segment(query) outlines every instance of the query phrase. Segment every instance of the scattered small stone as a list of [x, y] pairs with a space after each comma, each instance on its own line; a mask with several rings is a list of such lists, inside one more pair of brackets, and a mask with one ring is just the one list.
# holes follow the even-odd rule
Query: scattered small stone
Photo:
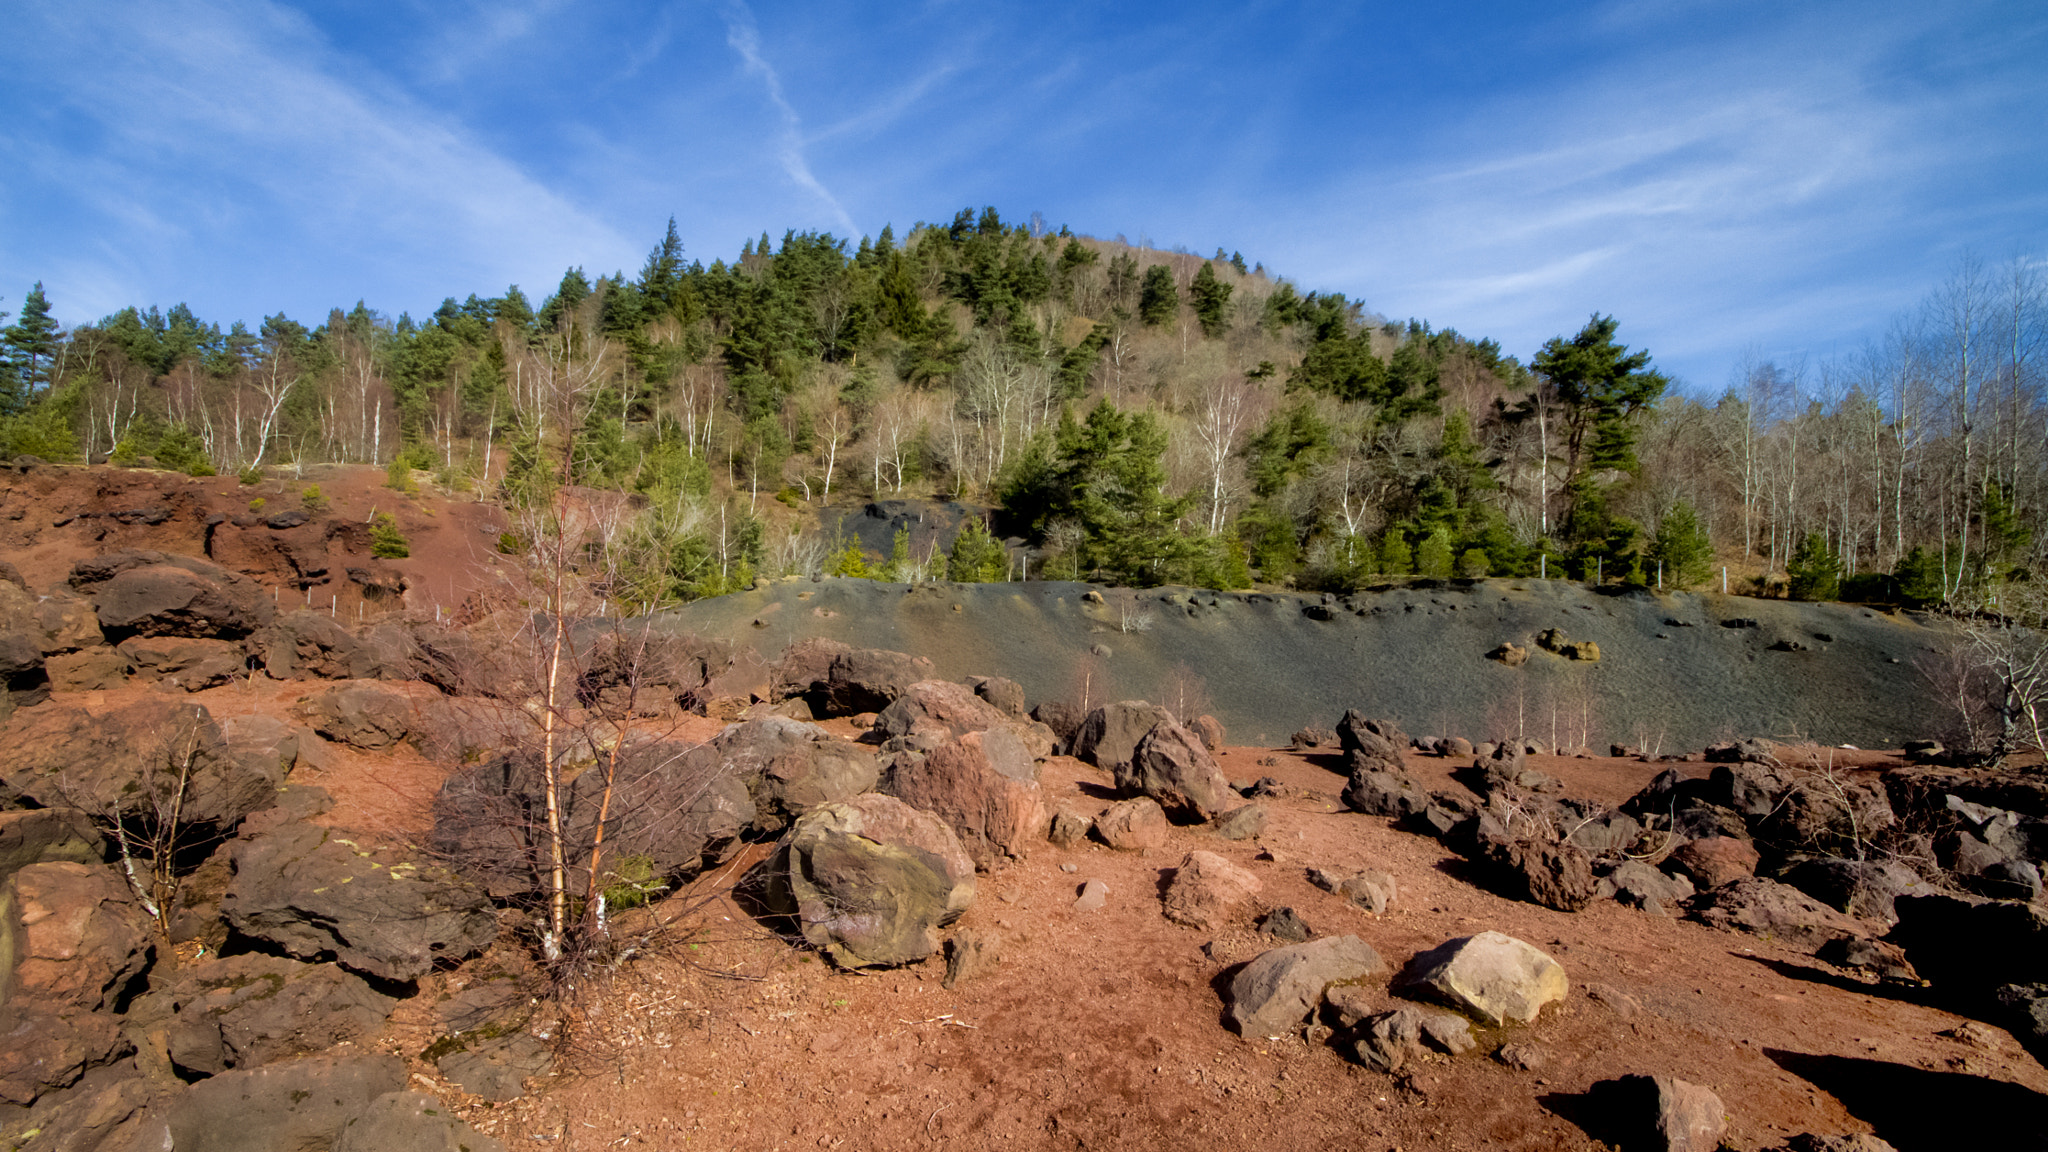
[[1309, 881], [1319, 888], [1340, 896], [1357, 906], [1376, 915], [1384, 913], [1395, 899], [1396, 887], [1394, 879], [1388, 872], [1364, 871], [1348, 877], [1320, 869], [1311, 869], [1308, 873]]
[[1543, 1050], [1537, 1045], [1526, 1043], [1504, 1044], [1495, 1054], [1495, 1059], [1502, 1064], [1520, 1071], [1535, 1071], [1544, 1067], [1547, 1062], [1547, 1058]]
[[999, 962], [999, 939], [963, 928], [945, 942], [946, 973], [941, 986], [951, 990], [958, 982], [977, 978], [994, 970]]
[[1261, 804], [1248, 804], [1229, 811], [1217, 819], [1214, 826], [1218, 836], [1226, 840], [1239, 841], [1255, 838], [1264, 831], [1268, 818], [1268, 810]]
[[1641, 1006], [1634, 998], [1609, 985], [1600, 983], [1588, 983], [1583, 986], [1582, 990], [1587, 999], [1600, 1004], [1622, 1019], [1632, 1018], [1641, 1012]]
[[1078, 870], [1078, 866], [1071, 862], [1060, 864], [1060, 870], [1065, 873], [1076, 873]]
[[1077, 912], [1092, 912], [1100, 909], [1105, 905], [1108, 892], [1107, 884], [1098, 879], [1092, 879], [1085, 883], [1079, 896], [1073, 904], [1073, 909]]
[[1307, 941], [1313, 935], [1313, 931], [1290, 906], [1273, 910], [1256, 920], [1259, 931], [1290, 943], [1299, 943]]

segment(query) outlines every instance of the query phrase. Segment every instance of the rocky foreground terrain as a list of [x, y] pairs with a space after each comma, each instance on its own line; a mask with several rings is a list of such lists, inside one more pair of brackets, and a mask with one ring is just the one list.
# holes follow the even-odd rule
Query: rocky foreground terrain
[[[479, 600], [423, 601], [401, 560], [352, 576], [345, 533], [321, 536], [335, 563], [285, 570], [140, 536], [209, 513], [201, 498], [152, 526], [103, 515], [35, 531], [0, 597], [0, 1147], [41, 1149], [692, 1147], [2028, 1148], [2048, 1146], [2047, 782], [2037, 758], [1969, 765], [1922, 741], [1940, 722], [1899, 671], [1943, 639], [1929, 623], [1841, 606], [1789, 606], [1486, 582], [1333, 601], [1039, 585], [915, 589], [841, 580], [770, 586], [659, 621], [579, 620], [558, 740], [571, 890], [590, 890], [587, 849], [602, 836], [608, 932], [572, 965], [542, 960], [539, 934], [549, 866], [536, 722], [547, 656], [531, 617]], [[358, 611], [306, 609], [328, 580], [383, 589]], [[1711, 677], [1671, 653], [1714, 652]], [[1278, 702], [1274, 681], [1314, 688]]]

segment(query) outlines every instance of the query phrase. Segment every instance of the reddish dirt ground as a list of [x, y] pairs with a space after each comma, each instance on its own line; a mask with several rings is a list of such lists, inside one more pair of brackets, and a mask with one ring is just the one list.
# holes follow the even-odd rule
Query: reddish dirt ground
[[[940, 959], [880, 974], [845, 973], [765, 932], [727, 897], [762, 845], [638, 918], [651, 943], [639, 956], [585, 982], [541, 1028], [564, 1045], [557, 1072], [522, 1100], [496, 1105], [463, 1094], [419, 1056], [436, 1037], [433, 1004], [484, 973], [527, 968], [512, 945], [423, 981], [374, 1045], [413, 1061], [414, 1082], [511, 1148], [1102, 1148], [1591, 1149], [1606, 1132], [1582, 1104], [1589, 1085], [1627, 1073], [1667, 1074], [1712, 1087], [1730, 1111], [1729, 1147], [1770, 1149], [1793, 1133], [1882, 1131], [1900, 1148], [2031, 1147], [2048, 1125], [2048, 1073], [2005, 1035], [1762, 940], [1605, 903], [1573, 915], [1496, 897], [1467, 881], [1463, 863], [1435, 843], [1342, 808], [1343, 777], [1320, 758], [1284, 750], [1228, 748], [1220, 759], [1233, 780], [1273, 775], [1287, 788], [1259, 842], [1225, 842], [1198, 828], [1175, 829], [1166, 848], [1139, 853], [1045, 845], [981, 878], [979, 900], [959, 925], [1000, 941], [995, 971], [947, 991]], [[1261, 908], [1293, 907], [1318, 935], [1357, 934], [1398, 970], [1418, 950], [1493, 928], [1554, 954], [1572, 979], [1572, 995], [1531, 1025], [1488, 1035], [1482, 1052], [1430, 1060], [1399, 1078], [1369, 1072], [1303, 1035], [1239, 1038], [1224, 1024], [1222, 991], [1236, 967], [1275, 942], [1252, 931], [1253, 908], [1220, 933], [1179, 928], [1160, 914], [1163, 881], [1192, 849], [1216, 852], [1261, 878]], [[297, 500], [298, 479], [242, 488], [234, 479], [97, 469], [89, 486], [39, 468], [0, 491], [0, 550], [37, 588], [64, 577], [77, 559], [124, 546], [204, 554], [206, 517], [243, 511], [256, 494], [281, 507]], [[326, 521], [363, 523], [374, 508], [396, 513], [414, 556], [384, 563], [410, 580], [404, 607], [422, 615], [456, 610], [474, 590], [508, 586], [494, 547], [503, 514], [486, 504], [392, 493], [378, 469], [332, 469], [318, 478], [332, 505]], [[396, 843], [419, 843], [446, 768], [405, 748], [383, 755], [326, 746], [294, 779], [328, 789], [337, 804], [321, 821]], [[1618, 803], [1663, 767], [1630, 760], [1531, 758], [1575, 795]], [[258, 711], [289, 718], [294, 701], [326, 686], [257, 677], [196, 696], [219, 718]], [[1311, 868], [1387, 870], [1400, 884], [1391, 912], [1375, 918], [1308, 884]], [[1048, 803], [1108, 804], [1108, 775], [1059, 757], [1044, 769]], [[177, 513], [155, 526], [100, 516], [154, 497]], [[1451, 761], [1415, 755], [1409, 766], [1428, 788], [1454, 787]], [[1516, 1071], [1488, 1056], [1502, 1042], [1535, 1044], [1542, 1065]], [[343, 616], [362, 598], [339, 569], [323, 593]], [[1108, 884], [1108, 906], [1080, 914], [1070, 906], [1087, 879]], [[1843, 754], [1838, 764], [1864, 772], [1894, 762], [1884, 753]], [[68, 697], [105, 708], [149, 687]], [[720, 724], [692, 717], [677, 734], [707, 740]]]
[[[1712, 1087], [1730, 1110], [1729, 1148], [1769, 1149], [1796, 1132], [1914, 1131], [1899, 1102], [1972, 1101], [1992, 1129], [2048, 1114], [2048, 1074], [2000, 1030], [1967, 1022], [1761, 940], [1606, 903], [1574, 915], [1498, 898], [1461, 879], [1462, 863], [1433, 842], [1341, 808], [1342, 777], [1294, 751], [1230, 748], [1221, 759], [1234, 780], [1273, 775], [1288, 788], [1259, 842], [1225, 843], [1200, 829], [1176, 828], [1166, 849], [1137, 853], [1048, 845], [981, 878], [980, 898], [959, 925], [1000, 939], [1001, 965], [990, 975], [944, 990], [942, 960], [880, 973], [844, 973], [764, 932], [725, 896], [733, 879], [762, 854], [759, 847], [656, 909], [656, 947], [578, 990], [564, 1019], [547, 1026], [566, 1046], [559, 1070], [524, 1100], [494, 1105], [464, 1095], [416, 1057], [434, 1038], [430, 1005], [482, 969], [520, 966], [506, 949], [428, 982], [377, 1046], [415, 1059], [417, 1078], [478, 1127], [517, 1148], [1131, 1148], [1588, 1149], [1605, 1147], [1581, 1097], [1594, 1082], [1630, 1073], [1667, 1074]], [[1219, 853], [1261, 878], [1263, 907], [1293, 906], [1318, 934], [1357, 934], [1398, 970], [1415, 952], [1489, 928], [1542, 946], [1568, 969], [1573, 995], [1531, 1025], [1486, 1034], [1480, 1053], [1436, 1058], [1396, 1078], [1367, 1071], [1304, 1035], [1240, 1038], [1224, 1025], [1222, 990], [1238, 965], [1277, 942], [1253, 932], [1249, 910], [1225, 932], [1196, 932], [1163, 919], [1159, 892], [1183, 854], [1197, 848]], [[342, 801], [328, 821], [402, 827], [397, 819], [436, 778], [430, 765], [343, 757], [317, 779]], [[1620, 801], [1661, 768], [1630, 760], [1534, 758], [1534, 765], [1565, 780], [1568, 793]], [[1376, 918], [1307, 883], [1307, 867], [1386, 869], [1401, 885], [1393, 910]], [[1107, 774], [1059, 757], [1043, 773], [1050, 800], [1107, 803]], [[1542, 1065], [1515, 1071], [1486, 1054], [1505, 1042], [1534, 1043]], [[1081, 883], [1105, 881], [1110, 903], [1094, 914], [1071, 910]], [[1410, 767], [1431, 784], [1448, 784], [1451, 762], [1416, 755]]]

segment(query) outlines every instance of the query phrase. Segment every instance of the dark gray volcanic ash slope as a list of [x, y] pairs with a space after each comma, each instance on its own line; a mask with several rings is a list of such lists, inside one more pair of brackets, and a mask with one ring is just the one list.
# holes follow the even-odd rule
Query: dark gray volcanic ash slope
[[[1409, 732], [1491, 738], [1516, 734], [1567, 745], [1623, 742], [1683, 751], [1720, 739], [1754, 735], [1884, 747], [1940, 730], [1947, 720], [1923, 673], [1951, 635], [1917, 615], [1839, 604], [1803, 604], [1716, 595], [1588, 588], [1570, 582], [1506, 579], [1392, 587], [1326, 603], [1319, 597], [1266, 593], [1099, 589], [1104, 603], [1084, 601], [1092, 586], [1065, 582], [909, 586], [852, 579], [792, 582], [696, 603], [666, 616], [667, 627], [749, 645], [770, 661], [791, 644], [813, 636], [927, 656], [941, 679], [994, 674], [1021, 682], [1031, 700], [1130, 699], [1170, 700], [1181, 683], [1195, 683], [1236, 744], [1277, 744], [1305, 725], [1331, 726], [1348, 707], [1397, 719]], [[1598, 662], [1568, 659], [1537, 647], [1537, 634], [1552, 629], [1599, 646]], [[1531, 649], [1527, 664], [1513, 669], [1485, 655], [1506, 640]]]

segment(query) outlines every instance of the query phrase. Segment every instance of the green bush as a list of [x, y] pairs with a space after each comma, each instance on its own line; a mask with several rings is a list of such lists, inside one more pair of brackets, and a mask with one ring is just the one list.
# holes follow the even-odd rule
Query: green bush
[[999, 582], [1006, 576], [1007, 558], [1000, 542], [993, 537], [986, 524], [977, 517], [970, 517], [963, 525], [954, 542], [948, 561], [947, 578], [955, 582]]
[[497, 551], [501, 554], [512, 556], [524, 555], [528, 550], [530, 546], [526, 538], [515, 532], [507, 531], [501, 533], [497, 543]]
[[844, 548], [834, 554], [825, 571], [826, 575], [838, 577], [863, 578], [873, 578], [873, 574], [862, 551], [857, 543], [848, 543]]
[[266, 498], [260, 496], [251, 500], [248, 506], [248, 510], [253, 514], [261, 514], [267, 504]]
[[653, 898], [668, 890], [668, 886], [656, 871], [654, 858], [647, 855], [628, 855], [615, 858], [602, 877], [602, 893], [607, 907], [614, 912], [643, 905]]
[[309, 512], [318, 512], [326, 510], [328, 503], [318, 483], [305, 486], [300, 493], [301, 504]]
[[402, 453], [394, 457], [387, 469], [387, 487], [407, 495], [417, 495], [418, 489], [411, 476], [411, 467], [406, 455]]
[[370, 530], [373, 557], [384, 559], [407, 558], [410, 554], [408, 541], [400, 531], [394, 517], [389, 513], [378, 513], [373, 521]]
[[260, 467], [251, 465], [240, 470], [237, 475], [238, 482], [243, 486], [253, 486], [262, 482], [263, 473]]
[[1789, 598], [1801, 601], [1833, 601], [1840, 597], [1841, 562], [1827, 546], [1825, 539], [1818, 533], [1808, 533], [1787, 565]]

